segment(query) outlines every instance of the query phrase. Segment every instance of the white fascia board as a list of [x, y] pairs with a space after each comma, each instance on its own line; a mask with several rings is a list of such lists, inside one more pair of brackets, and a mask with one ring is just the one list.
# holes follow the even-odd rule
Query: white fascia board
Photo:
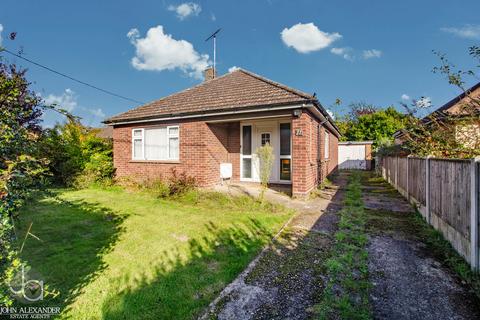
[[208, 117], [229, 115], [249, 113], [253, 113], [269, 111], [284, 110], [292, 109], [301, 108], [305, 107], [305, 105], [288, 105], [286, 106], [280, 106], [268, 107], [252, 110], [237, 110], [221, 112], [213, 113], [201, 114], [197, 114], [181, 116], [175, 116], [169, 117], [157, 118], [142, 120], [136, 120], [117, 122], [107, 124], [113, 126], [118, 125], [139, 123], [154, 122], [162, 121], [177, 120], [197, 118]]

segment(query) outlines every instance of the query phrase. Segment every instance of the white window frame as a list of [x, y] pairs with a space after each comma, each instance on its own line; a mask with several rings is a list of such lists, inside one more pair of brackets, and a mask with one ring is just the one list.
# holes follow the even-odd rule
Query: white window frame
[[[241, 181], [253, 181], [253, 163], [254, 159], [252, 158], [253, 152], [254, 154], [253, 147], [253, 137], [254, 133], [253, 130], [254, 128], [252, 123], [243, 123], [242, 125], [241, 123], [240, 138], [241, 149], [240, 152], [240, 177]], [[251, 130], [250, 142], [251, 144], [251, 151], [250, 155], [244, 155], [243, 152], [243, 127], [245, 127], [246, 126], [250, 126]], [[250, 178], [244, 178], [243, 175], [243, 161], [244, 157], [246, 159], [251, 159], [251, 167]]]
[[[155, 161], [179, 161], [180, 155], [180, 125], [173, 125], [171, 126], [166, 126], [167, 134], [167, 153], [168, 157], [163, 159], [146, 159], [145, 154], [145, 130], [153, 129], [157, 129], [159, 127], [143, 128], [132, 128], [132, 160]], [[170, 138], [178, 138], [178, 157], [170, 157]], [[142, 148], [141, 157], [135, 157], [134, 148], [134, 144], [135, 140], [142, 140]], [[170, 134], [170, 128], [177, 128], [177, 134]], [[140, 130], [141, 132], [141, 136], [135, 137], [134, 132]]]
[[[292, 149], [293, 145], [292, 142], [293, 138], [292, 129], [292, 124], [290, 120], [286, 121], [279, 121], [278, 126], [278, 140], [279, 148], [278, 153], [280, 161], [279, 164], [278, 171], [278, 176], [279, 181], [284, 182], [291, 182], [292, 180], [293, 172], [292, 158], [292, 154], [293, 150]], [[286, 124], [284, 123], [290, 124], [290, 155], [281, 155], [281, 135], [280, 130], [281, 124]], [[281, 159], [290, 159], [290, 180], [287, 180], [281, 179], [281, 173], [280, 175], [281, 166], [280, 162], [281, 162]]]
[[[142, 128], [135, 128], [133, 129], [132, 130], [132, 160], [144, 160], [145, 156], [145, 152], [144, 143], [145, 145], [144, 138], [144, 129]], [[141, 143], [142, 149], [141, 147], [142, 152], [141, 153], [141, 157], [135, 157], [135, 140], [139, 140], [143, 141]], [[135, 135], [135, 131], [139, 131], [140, 130], [141, 131], [141, 135], [140, 137], [136, 137]]]
[[325, 159], [329, 159], [329, 135], [328, 131], [325, 130], [324, 143], [324, 157]]
[[268, 131], [264, 132], [262, 132], [260, 133], [261, 145], [264, 146], [263, 143], [263, 136], [264, 134], [268, 134], [269, 140], [268, 144], [269, 143], [273, 148], [272, 143], [273, 145], [272, 140], [272, 133]]

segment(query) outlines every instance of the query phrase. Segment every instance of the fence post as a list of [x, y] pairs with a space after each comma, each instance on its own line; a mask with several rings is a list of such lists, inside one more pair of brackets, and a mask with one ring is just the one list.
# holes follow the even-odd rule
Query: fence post
[[426, 209], [425, 218], [428, 224], [431, 224], [430, 205], [430, 158], [433, 158], [430, 155], [425, 158], [425, 162], [426, 166], [425, 171], [425, 199], [426, 205], [425, 203]]
[[479, 232], [478, 228], [479, 224], [479, 179], [478, 164], [480, 161], [480, 157], [476, 157], [471, 160], [471, 193], [470, 197], [471, 205], [471, 222], [470, 226], [471, 240], [471, 266], [472, 270], [478, 270], [480, 266], [479, 265]]

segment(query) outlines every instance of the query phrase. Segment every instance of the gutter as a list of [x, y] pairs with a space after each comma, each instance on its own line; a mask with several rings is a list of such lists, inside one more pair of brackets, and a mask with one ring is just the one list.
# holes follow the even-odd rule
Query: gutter
[[167, 117], [146, 119], [141, 119], [115, 122], [105, 121], [104, 123], [111, 126], [129, 124], [164, 121], [175, 120], [190, 119], [206, 117], [210, 117], [232, 115], [270, 111], [285, 110], [291, 110], [301, 108], [307, 109], [319, 118], [322, 122], [327, 124], [330, 130], [334, 132], [337, 137], [341, 136], [338, 127], [335, 125], [333, 120], [328, 113], [324, 111], [322, 106], [318, 102], [317, 100], [312, 100], [311, 104], [297, 104], [282, 106], [273, 106], [256, 109], [244, 109], [227, 111], [212, 113], [205, 113], [186, 115], [180, 115]]
[[322, 122], [322, 124], [327, 124], [327, 125], [332, 132], [337, 136], [337, 138], [341, 136], [341, 134], [337, 126], [335, 125], [333, 120], [328, 113], [324, 112], [323, 108], [320, 104], [316, 105], [315, 103], [309, 105], [305, 104], [302, 106], [310, 111], [319, 118]]
[[212, 113], [207, 113], [187, 115], [182, 115], [167, 117], [147, 119], [140, 119], [127, 121], [111, 122], [104, 122], [105, 124], [113, 126], [118, 125], [138, 123], [152, 122], [173, 120], [190, 119], [194, 118], [209, 117], [229, 115], [237, 114], [252, 113], [281, 110], [297, 109], [300, 108], [305, 107], [305, 105], [289, 105], [287, 106], [275, 106], [252, 110], [248, 109], [236, 110], [222, 112]]

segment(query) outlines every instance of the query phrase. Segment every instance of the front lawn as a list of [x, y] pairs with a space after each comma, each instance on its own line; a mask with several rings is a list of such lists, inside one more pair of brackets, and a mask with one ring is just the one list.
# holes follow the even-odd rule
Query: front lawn
[[146, 193], [130, 193], [119, 188], [103, 189], [92, 188], [78, 191], [56, 190], [53, 195], [38, 197], [20, 212], [19, 238], [23, 238], [29, 226], [33, 221], [31, 232], [42, 241], [29, 237], [21, 254], [31, 267], [33, 274], [45, 281], [50, 290], [59, 291], [58, 297], [45, 299], [41, 305], [64, 307], [62, 318], [85, 319], [188, 319], [196, 316], [249, 262], [271, 238], [293, 213], [279, 207], [268, 205], [262, 206], [248, 197], [231, 198], [217, 193], [206, 193], [192, 192], [178, 199], [158, 199]]

